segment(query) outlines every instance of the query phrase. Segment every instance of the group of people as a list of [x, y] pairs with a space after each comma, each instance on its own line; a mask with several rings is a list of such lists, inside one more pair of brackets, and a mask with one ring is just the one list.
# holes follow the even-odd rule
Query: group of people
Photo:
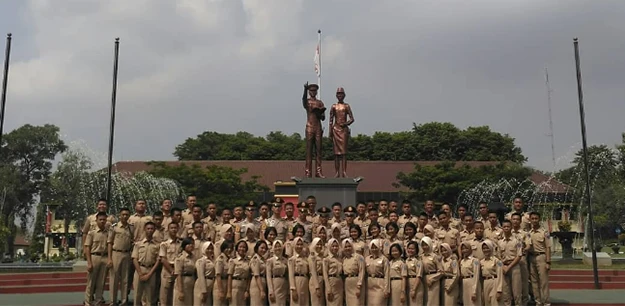
[[355, 206], [344, 206], [340, 203], [316, 209], [316, 200], [312, 195], [299, 204], [285, 203], [279, 198], [272, 203], [249, 204], [218, 212], [215, 203], [209, 203], [205, 210], [194, 197], [190, 196], [186, 199], [187, 209], [172, 208], [171, 200], [163, 200], [160, 211], [147, 216], [145, 200], [137, 201], [132, 216], [129, 208], [120, 209], [117, 218], [106, 214], [106, 201], [98, 201], [98, 212], [88, 217], [82, 230], [85, 234], [84, 249], [88, 264], [88, 282], [85, 295], [85, 305], [103, 303], [103, 290], [108, 275], [112, 304], [118, 304], [117, 296], [121, 293], [121, 304], [126, 306], [131, 285], [134, 290], [134, 304], [161, 305], [334, 305], [342, 306], [433, 305], [527, 305], [532, 293], [537, 305], [549, 305], [548, 272], [550, 267], [549, 233], [540, 227], [540, 214], [524, 212], [522, 199], [514, 199], [513, 209], [501, 223], [496, 213], [489, 211], [487, 203], [479, 203], [477, 216], [469, 213], [467, 207], [459, 205], [455, 217], [450, 204], [444, 203], [438, 213], [434, 212], [434, 201], [426, 201], [420, 215], [411, 215], [413, 206], [408, 200], [401, 203], [401, 215], [396, 201], [360, 202]]

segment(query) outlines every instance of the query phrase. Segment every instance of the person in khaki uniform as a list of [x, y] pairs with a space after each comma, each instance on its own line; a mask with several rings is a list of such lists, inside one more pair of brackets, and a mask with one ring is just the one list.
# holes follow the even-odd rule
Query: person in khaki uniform
[[134, 230], [131, 225], [127, 222], [131, 211], [127, 208], [121, 208], [119, 215], [119, 222], [111, 227], [108, 238], [108, 257], [110, 272], [109, 287], [112, 303], [117, 303], [117, 294], [121, 287], [121, 304], [125, 306], [128, 302], [128, 283], [130, 268], [132, 261], [130, 253], [133, 245], [133, 234]]
[[[224, 240], [222, 237], [222, 242], [215, 246], [216, 259], [215, 260], [215, 282], [213, 286], [213, 306], [227, 306], [228, 304], [227, 297], [228, 263], [233, 252], [233, 243], [229, 240]], [[219, 255], [216, 254], [219, 250]], [[231, 227], [228, 223], [227, 225]]]
[[439, 223], [439, 228], [435, 230], [436, 232], [435, 237], [443, 243], [447, 243], [451, 248], [454, 254], [458, 254], [458, 247], [460, 243], [460, 233], [457, 228], [452, 227], [450, 224], [450, 220], [446, 212], [440, 212], [438, 217]]
[[184, 238], [181, 243], [182, 253], [176, 258], [174, 266], [174, 272], [176, 276], [176, 280], [174, 284], [174, 291], [173, 306], [185, 306], [193, 304], [194, 297], [195, 273], [194, 246], [194, 242], [192, 238]]
[[484, 235], [486, 238], [491, 240], [496, 243], [497, 241], [501, 239], [503, 234], [502, 231], [501, 225], [499, 223], [498, 217], [496, 212], [490, 211], [489, 211], [487, 224], [485, 224], [485, 230]]
[[137, 200], [135, 204], [135, 214], [129, 217], [128, 223], [134, 226], [134, 242], [139, 242], [145, 238], [145, 224], [152, 221], [152, 217], [146, 214], [147, 205], [145, 200]]
[[192, 210], [193, 207], [197, 204], [197, 200], [196, 196], [192, 195], [188, 195], [186, 200], [185, 203], [187, 208], [186, 209], [182, 211], [182, 221], [184, 225], [185, 221], [187, 223], [191, 223], [193, 219]]
[[472, 256], [472, 244], [468, 241], [463, 241], [460, 246], [461, 255], [460, 268], [460, 274], [461, 282], [460, 282], [462, 298], [462, 304], [465, 306], [482, 306], [481, 273], [481, 267], [479, 259]]
[[106, 226], [107, 220], [107, 214], [104, 212], [98, 212], [96, 215], [96, 222], [97, 228], [88, 232], [86, 237], [84, 246], [84, 250], [87, 260], [87, 282], [85, 294], [85, 305], [99, 304], [104, 302], [103, 293], [106, 278], [107, 266], [107, 242], [109, 234], [109, 230]]
[[340, 253], [340, 244], [338, 240], [332, 237], [328, 242], [329, 256], [323, 259], [323, 268], [324, 282], [326, 289], [326, 306], [343, 306], [344, 296], [344, 283], [342, 277], [343, 273], [342, 266], [342, 257]]
[[346, 306], [360, 306], [365, 305], [365, 294], [364, 290], [366, 271], [366, 264], [363, 256], [354, 252], [354, 249], [350, 238], [342, 240], [342, 247], [344, 254], [343, 262], [344, 282], [345, 291], [344, 296]]
[[528, 212], [523, 212], [524, 208], [524, 204], [522, 199], [517, 197], [513, 201], [513, 210], [508, 213], [505, 215], [505, 219], [511, 220], [513, 214], [519, 214], [521, 217], [521, 223], [520, 225], [522, 230], [528, 231], [531, 227], [530, 213]]
[[155, 224], [149, 220], [144, 226], [145, 238], [139, 242], [135, 244], [132, 254], [133, 263], [135, 268], [135, 273], [133, 287], [135, 291], [134, 305], [137, 306], [142, 305], [143, 299], [149, 306], [155, 303], [153, 299], [156, 288], [156, 271], [159, 265], [158, 257], [160, 245], [153, 240], [153, 235], [155, 228]]
[[332, 212], [332, 216], [328, 222], [332, 225], [336, 224], [340, 224], [342, 221], [341, 212], [342, 214], [343, 209], [342, 205], [340, 202], [336, 202], [332, 204], [332, 209], [331, 207]]
[[249, 292], [251, 281], [251, 277], [250, 260], [247, 256], [248, 246], [245, 241], [239, 241], [236, 245], [236, 257], [231, 259], [228, 264], [228, 297], [230, 301], [230, 306], [245, 306], [249, 299]]
[[394, 306], [402, 306], [406, 305], [407, 272], [407, 267], [405, 263], [402, 259], [402, 248], [400, 244], [394, 244], [390, 247], [389, 278], [390, 279], [389, 286], [389, 292], [385, 293], [389, 296], [389, 305]]
[[272, 246], [273, 256], [266, 261], [266, 271], [269, 305], [274, 306], [286, 306], [289, 298], [289, 292], [287, 264], [287, 259], [284, 255], [284, 243], [280, 240], [275, 240]]
[[483, 281], [483, 300], [486, 305], [503, 305], [502, 299], [503, 283], [503, 263], [496, 257], [494, 253], [496, 249], [494, 242], [487, 240], [481, 244], [481, 248], [484, 255], [484, 258], [480, 260], [481, 269], [481, 273]]
[[475, 238], [474, 227], [474, 219], [473, 215], [469, 214], [467, 214], [462, 218], [463, 224], [463, 230], [461, 230], [459, 234], [461, 243], [463, 241], [469, 241], [474, 239]]
[[327, 252], [322, 238], [317, 237], [314, 238], [309, 247], [309, 253], [308, 260], [310, 275], [309, 286], [310, 300], [312, 305], [325, 306], [325, 289], [323, 277], [323, 261], [326, 256]]
[[459, 275], [459, 267], [458, 262], [449, 244], [447, 243], [440, 243], [440, 252], [442, 259], [441, 261], [443, 269], [443, 279], [441, 285], [441, 290], [443, 301], [442, 305], [451, 306], [458, 306], [459, 288], [458, 282], [460, 278]]
[[163, 268], [161, 274], [161, 283], [159, 295], [159, 300], [162, 306], [169, 306], [173, 305], [173, 290], [175, 278], [174, 267], [175, 261], [181, 251], [181, 242], [178, 236], [179, 229], [178, 231], [179, 223], [170, 223], [168, 226], [168, 231], [169, 239], [160, 244], [159, 255]]
[[530, 234], [532, 246], [530, 252], [529, 260], [530, 276], [534, 296], [538, 305], [550, 305], [549, 279], [549, 275], [551, 260], [551, 247], [548, 232], [540, 227], [540, 214], [536, 212], [532, 212], [530, 215], [531, 225]]
[[203, 243], [202, 250], [203, 257], [197, 260], [196, 263], [197, 278], [194, 287], [194, 299], [193, 306], [206, 306], [213, 305], [213, 298], [212, 294], [215, 277], [215, 265], [213, 261], [214, 251], [214, 245], [208, 241]]
[[292, 240], [293, 248], [293, 255], [289, 258], [287, 263], [288, 265], [289, 280], [291, 301], [290, 305], [306, 306], [310, 305], [309, 294], [309, 284], [310, 272], [307, 256], [306, 245], [302, 237], [296, 237]]
[[518, 240], [522, 242], [522, 251], [523, 255], [520, 260], [519, 264], [521, 272], [522, 294], [522, 305], [527, 305], [529, 301], [529, 270], [527, 257], [531, 248], [531, 236], [529, 232], [521, 228], [522, 221], [521, 223], [522, 216], [518, 213], [514, 213], [511, 217], [512, 227], [512, 233]]
[[472, 244], [472, 255], [476, 258], [480, 260], [484, 258], [484, 253], [483, 255], [481, 244], [486, 240], [484, 236], [484, 224], [480, 221], [475, 221], [474, 224], [474, 238], [468, 241]]
[[503, 237], [498, 241], [499, 257], [503, 264], [503, 303], [506, 305], [522, 305], [522, 295], [521, 270], [519, 263], [523, 255], [522, 252], [522, 242], [517, 239], [512, 233], [512, 226], [510, 220], [503, 220], [502, 225]]
[[[389, 261], [383, 252], [383, 241], [379, 239], [375, 239], [369, 243], [369, 249], [371, 254], [365, 260], [367, 278], [366, 285], [366, 300], [369, 305], [387, 305], [390, 291], [390, 266]], [[390, 245], [388, 251], [390, 254]]]
[[440, 295], [441, 291], [440, 284], [440, 280], [443, 275], [440, 271], [443, 271], [442, 258], [438, 255], [434, 253], [434, 241], [429, 237], [426, 236], [421, 239], [421, 248], [423, 252], [421, 255], [421, 260], [423, 267], [423, 281], [425, 285], [425, 290], [427, 293], [426, 301], [428, 306], [436, 306], [440, 305]]
[[[98, 228], [97, 223], [97, 219], [96, 217], [98, 213], [103, 212], [106, 214], [108, 207], [106, 199], [99, 199], [97, 203], [96, 209], [95, 213], [88, 216], [85, 220], [83, 224], [82, 232], [82, 236], [85, 237], [87, 236], [89, 232]], [[113, 214], [107, 216], [107, 220], [104, 226], [108, 229], [116, 222], [115, 217]], [[83, 247], [84, 249], [85, 240], [83, 240]]]
[[410, 241], [407, 245], [406, 249], [406, 253], [407, 257], [405, 261], [407, 270], [408, 285], [408, 305], [424, 305], [425, 303], [424, 285], [421, 279], [423, 274], [421, 261], [418, 257], [418, 251], [419, 249], [417, 241]]
[[268, 252], [268, 245], [266, 241], [262, 240], [258, 240], [253, 248], [254, 254], [250, 260], [250, 268], [252, 276], [249, 290], [250, 294], [250, 305], [266, 306], [268, 304], [267, 299], [267, 294], [266, 259]]

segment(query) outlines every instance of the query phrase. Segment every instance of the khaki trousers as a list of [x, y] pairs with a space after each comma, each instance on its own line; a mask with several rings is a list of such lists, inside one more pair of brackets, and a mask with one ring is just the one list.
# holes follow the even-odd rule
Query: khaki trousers
[[550, 304], [549, 279], [549, 272], [546, 268], [546, 254], [539, 254], [541, 255], [530, 256], [530, 277], [533, 289], [534, 297], [538, 305]]
[[132, 261], [130, 252], [125, 253], [121, 252], [113, 251], [112, 258], [113, 263], [113, 267], [110, 271], [109, 282], [109, 287], [111, 299], [112, 304], [117, 302], [117, 294], [120, 289], [121, 291], [121, 304], [127, 304], [128, 300], [128, 290], [127, 292], [130, 267]]
[[92, 261], [92, 271], [88, 272], [87, 279], [87, 283], [85, 293], [85, 304], [96, 304], [104, 301], [103, 294], [106, 278], [107, 266], [106, 268], [107, 260], [107, 256], [101, 256], [93, 254], [91, 255]]
[[[175, 278], [172, 277], [167, 270], [163, 268], [161, 275], [161, 282], [159, 296], [160, 306], [173, 306], [173, 293]], [[173, 263], [172, 266], [173, 268]]]
[[[152, 274], [148, 280], [144, 281], [140, 281], [140, 275], [135, 270], [133, 286], [135, 291], [134, 306], [141, 306], [143, 301], [148, 305], [154, 305], [153, 297], [153, 293], [156, 289], [156, 275]], [[141, 270], [141, 273], [148, 273], [151, 269], [151, 268], [140, 266]]]
[[503, 287], [502, 298], [505, 306], [510, 306], [512, 305], [517, 306], [522, 305], [522, 279], [521, 268], [518, 264], [513, 267], [504, 275], [503, 283]]
[[521, 273], [522, 294], [521, 305], [525, 306], [528, 305], [529, 301], [529, 289], [530, 285], [529, 280], [529, 273], [528, 268], [527, 257], [523, 256], [519, 262], [518, 266], [519, 265]]

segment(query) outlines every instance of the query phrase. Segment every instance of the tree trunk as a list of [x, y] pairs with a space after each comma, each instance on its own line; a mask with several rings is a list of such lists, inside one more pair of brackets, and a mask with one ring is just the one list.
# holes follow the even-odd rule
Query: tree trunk
[[64, 252], [65, 254], [69, 254], [69, 241], [70, 237], [69, 232], [69, 226], [71, 222], [71, 218], [70, 218], [69, 214], [66, 213], [64, 217], [64, 232], [65, 240], [67, 247], [66, 246], [62, 246], [64, 247]]

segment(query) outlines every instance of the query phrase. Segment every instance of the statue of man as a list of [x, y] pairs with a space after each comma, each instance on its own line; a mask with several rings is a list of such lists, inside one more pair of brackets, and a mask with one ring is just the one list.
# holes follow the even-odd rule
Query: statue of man
[[340, 87], [337, 89], [336, 96], [339, 101], [332, 106], [330, 111], [329, 128], [330, 129], [329, 136], [333, 143], [335, 171], [336, 172], [335, 177], [346, 177], [347, 163], [347, 152], [348, 142], [350, 135], [350, 131], [349, 127], [354, 121], [353, 114], [350, 105], [344, 102], [346, 94], [345, 93], [344, 88]]
[[316, 84], [308, 84], [308, 81], [304, 86], [303, 99], [302, 97], [303, 106], [307, 113], [307, 119], [305, 132], [306, 146], [306, 156], [305, 173], [306, 177], [312, 177], [312, 164], [313, 146], [315, 150], [316, 166], [315, 177], [323, 178], [321, 163], [322, 157], [322, 141], [323, 131], [321, 121], [325, 120], [325, 111], [326, 109], [322, 101], [316, 98], [317, 92], [320, 87]]

